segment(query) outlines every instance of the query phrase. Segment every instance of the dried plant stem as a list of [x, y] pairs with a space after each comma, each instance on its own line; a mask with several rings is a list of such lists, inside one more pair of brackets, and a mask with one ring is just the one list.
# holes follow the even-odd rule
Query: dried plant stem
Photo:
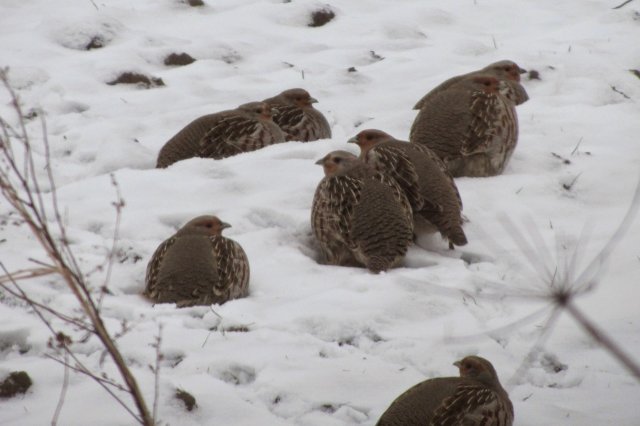
[[597, 328], [595, 324], [586, 317], [570, 300], [564, 306], [567, 313], [569, 313], [584, 329], [592, 338], [602, 346], [621, 363], [640, 381], [640, 366], [629, 356], [604, 332]]
[[[36, 172], [35, 160], [31, 142], [18, 97], [10, 86], [6, 69], [0, 69], [0, 78], [10, 96], [13, 109], [17, 115], [19, 126], [17, 131], [8, 125], [7, 120], [0, 120], [3, 138], [0, 142], [0, 191], [9, 204], [27, 226], [42, 248], [51, 262], [51, 269], [60, 276], [76, 299], [91, 325], [89, 331], [99, 339], [117, 368], [137, 408], [136, 420], [143, 425], [152, 426], [154, 422], [136, 380], [132, 374], [101, 318], [99, 305], [94, 299], [67, 239], [66, 230], [60, 212], [50, 159], [50, 153], [45, 120], [41, 119], [46, 177], [49, 191], [47, 199], [52, 207], [47, 208], [39, 179]], [[18, 285], [15, 278], [7, 272], [2, 282], [9, 281], [20, 291], [12, 293], [30, 304], [38, 315], [56, 337], [60, 336], [42, 314], [43, 306], [33, 301]], [[48, 211], [52, 213], [52, 221], [56, 226], [60, 237], [56, 238], [49, 227]], [[15, 151], [20, 146], [25, 157], [19, 166]], [[65, 351], [74, 361], [78, 362], [72, 351], [64, 344]], [[120, 208], [124, 205], [120, 197], [116, 206], [119, 221]], [[52, 309], [47, 310], [63, 320], [66, 317]], [[84, 372], [95, 379], [98, 377], [83, 367]], [[122, 403], [104, 384], [98, 380], [109, 393]], [[11, 139], [19, 144], [13, 146]], [[111, 274], [109, 264], [107, 277]], [[25, 275], [19, 275], [17, 279], [22, 279]], [[112, 256], [108, 261], [113, 262]], [[117, 232], [113, 235], [117, 238]]]
[[52, 426], [56, 426], [63, 406], [66, 394], [68, 389], [69, 379], [68, 354], [69, 353], [65, 352], [65, 365], [63, 383], [59, 399], [51, 424]]

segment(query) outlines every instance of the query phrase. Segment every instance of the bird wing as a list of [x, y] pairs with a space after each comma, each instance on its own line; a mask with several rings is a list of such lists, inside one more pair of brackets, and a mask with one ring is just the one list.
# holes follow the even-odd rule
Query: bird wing
[[371, 162], [375, 169], [393, 178], [404, 192], [414, 210], [417, 211], [422, 209], [425, 201], [420, 192], [419, 178], [414, 166], [405, 151], [389, 146], [380, 145], [371, 149], [367, 157]]
[[263, 147], [265, 143], [262, 132], [260, 131], [261, 125], [257, 120], [250, 119], [237, 115], [229, 115], [216, 122], [199, 141], [199, 157], [220, 159], [240, 153], [254, 150]]
[[473, 384], [461, 384], [456, 387], [454, 394], [444, 399], [437, 409], [434, 411], [434, 415], [430, 422], [430, 426], [454, 425], [472, 425], [483, 424], [495, 426], [500, 426], [505, 424], [500, 421], [500, 416], [499, 411], [502, 404], [496, 392], [484, 386]]
[[248, 259], [242, 247], [236, 242], [230, 239], [219, 236], [209, 236], [214, 258], [217, 264], [218, 280], [213, 283], [213, 288], [214, 300], [226, 300], [246, 296], [248, 293], [249, 269]]
[[162, 264], [165, 255], [167, 251], [176, 241], [176, 237], [174, 236], [166, 240], [158, 246], [147, 266], [145, 281], [145, 289], [144, 294], [152, 299], [156, 299], [158, 291], [157, 286], [157, 281], [159, 270]]
[[335, 177], [324, 178], [320, 183], [314, 199], [312, 210], [314, 224], [316, 235], [322, 230], [331, 230], [345, 241], [347, 245], [352, 246], [350, 232], [354, 206], [359, 202], [364, 182], [360, 179], [347, 176], [333, 176]]
[[302, 109], [294, 105], [290, 105], [278, 103], [272, 103], [273, 108], [277, 111], [273, 116], [273, 120], [286, 134], [286, 141], [295, 140], [304, 140], [301, 134], [303, 130], [307, 127], [306, 121], [308, 120]]
[[498, 104], [501, 100], [497, 97], [503, 95], [488, 94], [478, 91], [471, 94], [471, 103], [470, 107], [471, 113], [471, 118], [466, 137], [463, 143], [461, 151], [462, 155], [471, 155], [484, 152], [488, 149], [490, 143], [495, 135], [495, 126], [494, 119], [499, 115]]
[[[384, 184], [392, 189], [393, 195], [396, 200], [400, 203], [402, 211], [403, 211], [409, 223], [413, 223], [413, 210], [410, 201], [402, 187], [398, 183], [396, 179], [382, 172], [378, 172], [373, 175], [373, 179], [377, 180]], [[428, 201], [422, 198], [423, 204], [423, 208]]]
[[446, 176], [449, 182], [451, 187], [454, 191], [456, 196], [461, 210], [463, 206], [462, 200], [457, 187], [454, 179], [449, 170], [447, 166], [441, 158], [431, 149], [424, 145], [417, 144], [413, 144], [413, 149], [417, 150], [423, 153], [428, 156], [429, 160], [435, 164]]

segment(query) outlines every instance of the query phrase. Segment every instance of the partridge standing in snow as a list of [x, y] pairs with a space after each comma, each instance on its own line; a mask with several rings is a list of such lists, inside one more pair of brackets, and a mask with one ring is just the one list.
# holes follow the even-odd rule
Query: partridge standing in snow
[[156, 303], [176, 303], [178, 307], [198, 305], [222, 304], [229, 300], [248, 296], [249, 264], [245, 252], [238, 243], [221, 235], [222, 230], [231, 226], [215, 216], [199, 216], [190, 221], [157, 248], [147, 267], [145, 282], [146, 286], [144, 294]]
[[375, 273], [389, 269], [399, 263], [405, 254], [412, 240], [413, 231], [411, 207], [403, 192], [391, 178], [377, 172], [350, 153], [343, 151], [333, 151], [315, 163], [323, 166], [325, 176], [318, 185], [313, 200], [311, 219], [312, 230], [328, 263], [336, 265], [353, 266], [363, 265]]
[[262, 101], [267, 103], [274, 109], [273, 120], [282, 130], [286, 135], [286, 141], [298, 141], [305, 142], [323, 139], [331, 138], [331, 130], [329, 124], [323, 114], [313, 107], [313, 103], [319, 102], [314, 98], [305, 90], [298, 88], [294, 88], [285, 91], [274, 97]]
[[454, 245], [465, 245], [467, 240], [462, 227], [463, 219], [461, 214], [462, 204], [458, 190], [453, 179], [446, 169], [446, 165], [426, 146], [400, 141], [380, 130], [370, 129], [362, 131], [348, 141], [357, 144], [361, 150], [360, 159], [377, 170], [393, 178], [404, 191], [411, 205], [414, 215], [414, 220], [421, 217], [437, 228], [443, 237], [449, 239], [450, 249]]
[[453, 176], [472, 176], [477, 177], [498, 175], [503, 171], [517, 143], [518, 131], [518, 122], [514, 104], [500, 93], [505, 83], [487, 75], [475, 75], [437, 93], [426, 102], [416, 117], [410, 132], [410, 141], [431, 148], [445, 163]]
[[463, 80], [482, 74], [492, 76], [501, 81], [505, 81], [505, 85], [501, 93], [517, 105], [524, 103], [529, 99], [527, 92], [520, 83], [521, 79], [520, 75], [526, 71], [518, 66], [515, 62], [508, 60], [503, 60], [491, 64], [482, 69], [450, 78], [437, 86], [424, 96], [421, 100], [417, 102], [413, 109], [420, 110], [424, 104], [430, 100], [435, 94], [447, 89]]
[[434, 378], [417, 384], [399, 396], [384, 413], [376, 426], [440, 426], [445, 425], [512, 426], [514, 417], [513, 406], [506, 391], [502, 388], [493, 365], [485, 359], [477, 356], [469, 356], [453, 364], [460, 369], [460, 377]]
[[162, 147], [158, 156], [157, 163], [157, 168], [164, 168], [180, 160], [196, 157], [219, 159], [245, 152], [253, 151], [269, 145], [285, 141], [285, 136], [281, 129], [273, 122], [271, 115], [271, 108], [268, 104], [261, 102], [252, 102], [241, 105], [236, 109], [203, 116], [193, 121], [174, 136]]

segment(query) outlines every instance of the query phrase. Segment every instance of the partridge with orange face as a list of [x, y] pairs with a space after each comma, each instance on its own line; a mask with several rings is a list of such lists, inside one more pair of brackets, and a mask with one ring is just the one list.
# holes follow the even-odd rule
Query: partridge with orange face
[[518, 122], [514, 103], [501, 94], [501, 90], [505, 87], [505, 83], [487, 75], [476, 75], [437, 93], [424, 104], [415, 119], [410, 132], [410, 142], [426, 146], [431, 149], [443, 160], [453, 177], [466, 176], [480, 177], [497, 175], [502, 173], [516, 146], [518, 134]]
[[353, 266], [364, 266], [374, 273], [384, 271], [398, 264], [404, 256], [412, 240], [413, 231], [411, 207], [403, 192], [391, 178], [377, 172], [350, 153], [343, 151], [333, 151], [315, 163], [323, 166], [325, 176], [318, 185], [313, 200], [311, 219], [312, 229], [327, 263], [334, 265]]
[[299, 88], [287, 90], [274, 97], [262, 101], [268, 104], [274, 109], [273, 120], [282, 130], [286, 135], [286, 141], [298, 141], [305, 142], [323, 139], [331, 138], [331, 130], [328, 122], [322, 113], [314, 108], [313, 104], [318, 102], [315, 98], [311, 97], [307, 91]]
[[501, 93], [517, 105], [524, 103], [529, 99], [527, 92], [521, 84], [521, 75], [527, 71], [518, 66], [515, 62], [508, 60], [503, 60], [491, 64], [482, 69], [465, 74], [453, 77], [445, 81], [433, 89], [417, 102], [413, 109], [419, 110], [436, 94], [453, 86], [463, 80], [471, 78], [480, 75], [485, 75], [492, 76], [501, 81], [505, 82], [504, 88], [502, 89]]
[[378, 421], [377, 426], [431, 426], [454, 425], [512, 426], [514, 417], [513, 406], [506, 392], [499, 382], [497, 374], [491, 363], [485, 359], [477, 356], [469, 356], [453, 364], [459, 368], [460, 377], [435, 378], [419, 383], [402, 394], [392, 403]]
[[[454, 245], [464, 245], [468, 242], [462, 227], [463, 219], [461, 214], [462, 204], [458, 190], [444, 163], [439, 159], [435, 153], [425, 146], [401, 141], [382, 131], [373, 129], [362, 131], [348, 141], [357, 144], [361, 150], [360, 159], [380, 172], [392, 177], [403, 190], [411, 205], [414, 215], [414, 220], [421, 218], [436, 227], [443, 237], [448, 239], [452, 249]], [[418, 228], [418, 223], [414, 222], [414, 228]]]
[[268, 104], [261, 102], [251, 102], [241, 105], [236, 109], [203, 116], [193, 121], [174, 136], [163, 146], [159, 153], [156, 167], [164, 168], [178, 161], [190, 158], [197, 157], [220, 159], [242, 153], [256, 150], [269, 145], [285, 141], [285, 136], [281, 129], [272, 121], [271, 108]]
[[236, 242], [221, 235], [222, 230], [231, 226], [215, 216], [199, 216], [190, 221], [157, 248], [147, 266], [144, 294], [156, 303], [176, 303], [178, 307], [201, 305], [222, 304], [229, 300], [248, 296], [249, 265], [247, 256], [241, 246]]

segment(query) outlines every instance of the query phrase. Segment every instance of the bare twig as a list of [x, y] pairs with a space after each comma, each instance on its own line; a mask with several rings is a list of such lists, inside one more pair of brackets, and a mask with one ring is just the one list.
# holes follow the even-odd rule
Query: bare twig
[[614, 9], [619, 9], [623, 7], [629, 3], [633, 1], [634, 0], [627, 0], [625, 1], [619, 5], [612, 8], [612, 9], [616, 10]]
[[155, 365], [153, 369], [154, 371], [154, 392], [153, 413], [153, 417], [157, 422], [157, 415], [159, 399], [160, 372], [160, 367], [163, 356], [161, 351], [162, 337], [162, 333], [163, 325], [160, 323], [158, 326], [158, 335], [156, 336], [156, 340], [153, 346], [155, 347], [156, 353]]
[[591, 321], [569, 300], [567, 300], [566, 304], [562, 305], [565, 309], [584, 329], [590, 336], [610, 353], [621, 363], [640, 381], [640, 365], [634, 361], [631, 357], [624, 352], [622, 348], [611, 339], [606, 333], [601, 330]]
[[625, 93], [621, 91], [614, 86], [612, 85], [610, 85], [611, 89], [615, 92], [621, 95], [625, 98], [627, 99], [631, 99], [632, 98]]
[[65, 351], [65, 363], [63, 383], [62, 386], [58, 403], [51, 422], [51, 426], [56, 426], [63, 406], [66, 394], [68, 389], [69, 378], [68, 355]]
[[[52, 170], [46, 124], [43, 114], [39, 114], [41, 119], [46, 176], [53, 219], [60, 238], [55, 238], [49, 226], [48, 210], [38, 176], [31, 143], [18, 97], [10, 86], [6, 69], [1, 69], [0, 79], [11, 98], [13, 107], [17, 115], [19, 128], [12, 139], [20, 145], [24, 157], [22, 167], [18, 166], [13, 145], [9, 142], [12, 133], [5, 124], [6, 120], [0, 121], [5, 140], [0, 146], [0, 157], [7, 166], [0, 168], [0, 191], [13, 209], [24, 222], [44, 250], [56, 271], [67, 285], [92, 325], [91, 331], [101, 342], [109, 354], [124, 381], [137, 409], [138, 414], [134, 416], [139, 423], [150, 426], [154, 423], [143, 396], [134, 377], [106, 328], [100, 315], [100, 310], [93, 297], [71, 248], [66, 234], [66, 230], [58, 204], [56, 188]], [[20, 290], [18, 294], [33, 307], [36, 313], [55, 336], [56, 332], [41, 312], [41, 308]], [[76, 360], [72, 351], [66, 350], [70, 357]], [[18, 288], [15, 279], [10, 281]], [[109, 388], [110, 394], [118, 399]], [[117, 202], [122, 206], [121, 198]]]

